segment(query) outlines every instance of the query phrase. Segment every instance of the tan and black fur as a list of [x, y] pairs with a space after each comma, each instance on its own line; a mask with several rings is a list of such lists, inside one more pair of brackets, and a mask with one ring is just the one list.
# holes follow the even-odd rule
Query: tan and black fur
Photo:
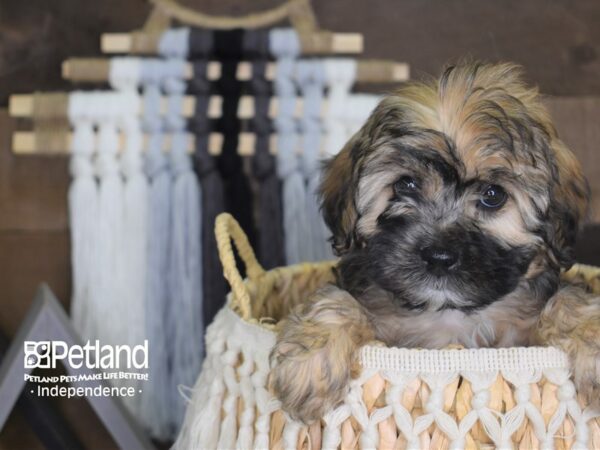
[[[273, 354], [272, 384], [287, 413], [308, 423], [343, 399], [356, 366], [356, 350], [369, 341], [380, 340], [391, 346], [441, 348], [455, 343], [469, 347], [499, 347], [545, 344], [561, 346], [574, 360], [574, 377], [581, 392], [600, 405], [600, 300], [573, 286], [561, 286], [560, 271], [571, 266], [578, 225], [586, 213], [588, 188], [576, 158], [559, 138], [537, 91], [524, 85], [519, 67], [511, 64], [462, 63], [448, 68], [437, 81], [410, 83], [383, 99], [362, 128], [326, 166], [321, 190], [323, 215], [333, 234], [333, 247], [340, 257], [336, 284], [318, 292], [310, 301], [296, 309], [283, 324]], [[500, 207], [489, 208], [490, 198], [504, 200]]]

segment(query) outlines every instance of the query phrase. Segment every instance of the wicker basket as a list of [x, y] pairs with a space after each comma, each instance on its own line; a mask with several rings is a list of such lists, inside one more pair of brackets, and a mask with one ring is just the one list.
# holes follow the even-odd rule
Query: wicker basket
[[[597, 414], [578, 401], [574, 387], [570, 379], [567, 356], [555, 348], [537, 348], [420, 350], [366, 346], [361, 349], [360, 359], [363, 369], [359, 378], [353, 381], [344, 403], [309, 427], [289, 419], [268, 389], [269, 366], [268, 355], [275, 341], [274, 326], [290, 308], [320, 286], [332, 279], [332, 263], [302, 264], [265, 271], [258, 263], [243, 231], [230, 215], [223, 214], [217, 218], [216, 233], [225, 275], [232, 288], [228, 301], [207, 331], [207, 356], [200, 376], [193, 389], [184, 425], [174, 447], [181, 449], [264, 449], [377, 448], [381, 449], [428, 448], [520, 448], [600, 448], [600, 421]], [[596, 282], [597, 269], [579, 266], [567, 275], [591, 283]], [[230, 239], [235, 242], [239, 255], [246, 265], [247, 279], [243, 281], [236, 267]]]

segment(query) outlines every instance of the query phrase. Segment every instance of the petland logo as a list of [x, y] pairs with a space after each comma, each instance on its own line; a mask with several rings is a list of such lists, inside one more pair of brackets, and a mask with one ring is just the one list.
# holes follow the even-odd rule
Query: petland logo
[[56, 368], [58, 361], [75, 369], [79, 369], [84, 365], [89, 369], [113, 370], [118, 369], [148, 369], [148, 343], [146, 339], [143, 344], [137, 345], [132, 348], [128, 345], [101, 345], [97, 339], [93, 344], [89, 341], [84, 345], [69, 345], [63, 341], [24, 341], [24, 369], [31, 369], [41, 368], [43, 369]]

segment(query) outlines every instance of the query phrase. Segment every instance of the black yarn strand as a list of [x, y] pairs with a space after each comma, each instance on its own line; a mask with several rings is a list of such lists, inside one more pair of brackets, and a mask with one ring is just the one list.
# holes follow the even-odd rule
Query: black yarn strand
[[284, 241], [282, 212], [281, 185], [276, 173], [276, 162], [274, 157], [270, 152], [270, 137], [273, 127], [268, 113], [272, 91], [272, 87], [265, 74], [269, 55], [269, 36], [267, 30], [247, 30], [244, 34], [244, 52], [245, 58], [251, 61], [253, 66], [250, 88], [255, 100], [255, 114], [251, 122], [252, 129], [256, 134], [256, 145], [255, 152], [252, 158], [252, 174], [257, 186], [257, 204], [255, 209], [257, 221], [257, 250], [259, 259], [265, 268], [270, 269], [284, 264]]

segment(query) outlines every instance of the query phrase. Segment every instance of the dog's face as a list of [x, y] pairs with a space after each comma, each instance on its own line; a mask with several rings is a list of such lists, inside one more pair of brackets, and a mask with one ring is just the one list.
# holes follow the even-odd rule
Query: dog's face
[[524, 87], [517, 67], [509, 64], [496, 65], [464, 64], [449, 68], [436, 83], [413, 83], [383, 100], [363, 127], [326, 167], [322, 190], [324, 216], [333, 233], [334, 247], [342, 257], [341, 274], [350, 290], [364, 290], [373, 285], [390, 293], [405, 308], [427, 310], [453, 308], [468, 311], [481, 308], [504, 297], [518, 288], [530, 290], [533, 297], [548, 296], [556, 286], [559, 270], [570, 265], [577, 226], [586, 209], [588, 189], [576, 159], [558, 138], [547, 113], [539, 101], [536, 90]]

